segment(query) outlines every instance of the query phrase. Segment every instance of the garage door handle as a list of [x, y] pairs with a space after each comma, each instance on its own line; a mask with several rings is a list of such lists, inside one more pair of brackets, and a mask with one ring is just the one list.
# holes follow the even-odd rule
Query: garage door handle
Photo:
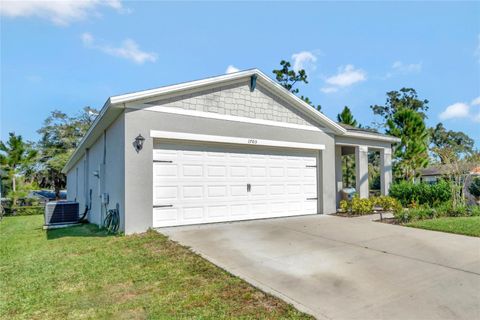
[[318, 198], [316, 197], [314, 198], [308, 198], [305, 200], [318, 200]]
[[173, 163], [173, 161], [163, 160], [153, 160], [153, 162], [162, 163]]
[[251, 185], [249, 182], [247, 185], [247, 192], [250, 192], [251, 190]]
[[173, 207], [173, 205], [154, 205], [153, 208], [160, 208]]
[[315, 168], [318, 166], [314, 165], [306, 165], [307, 168]]

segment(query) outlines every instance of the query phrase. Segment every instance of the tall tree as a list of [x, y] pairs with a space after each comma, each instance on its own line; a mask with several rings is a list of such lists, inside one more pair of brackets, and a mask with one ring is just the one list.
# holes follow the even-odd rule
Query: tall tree
[[[14, 195], [17, 190], [17, 176], [23, 173], [27, 167], [31, 165], [34, 160], [37, 152], [31, 148], [29, 143], [24, 141], [21, 135], [15, 135], [15, 133], [9, 133], [9, 138], [6, 142], [0, 141], [0, 167], [2, 171], [2, 178], [8, 178], [11, 182], [11, 188]], [[13, 205], [17, 204], [15, 196], [13, 199]]]
[[[285, 60], [281, 60], [280, 64], [281, 68], [279, 69], [275, 69], [272, 71], [275, 75], [276, 81], [286, 89], [294, 94], [299, 94], [299, 89], [294, 87], [296, 84], [301, 83], [308, 84], [307, 75], [305, 70], [303, 69], [296, 71], [291, 67], [291, 63]], [[316, 109], [316, 110], [321, 111], [321, 105], [314, 105], [308, 97], [301, 95], [300, 98], [307, 103]]]
[[374, 114], [379, 115], [385, 119], [385, 121], [392, 118], [395, 113], [401, 109], [407, 109], [412, 110], [419, 113], [423, 119], [427, 118], [425, 112], [428, 111], [429, 106], [428, 105], [429, 101], [425, 99], [423, 100], [418, 99], [418, 95], [415, 89], [411, 88], [403, 88], [398, 91], [393, 91], [387, 92], [387, 100], [385, 105], [372, 105], [371, 108], [373, 110]]
[[445, 163], [445, 159], [442, 159], [436, 150], [448, 148], [459, 157], [463, 157], [472, 154], [474, 150], [474, 140], [464, 133], [450, 130], [446, 130], [442, 123], [438, 123], [435, 127], [429, 129], [431, 148], [434, 154], [439, 158], [442, 163]]
[[399, 143], [394, 144], [394, 171], [397, 177], [402, 177], [408, 180], [413, 180], [419, 173], [419, 169], [428, 166], [428, 139], [429, 133], [425, 124], [426, 112], [428, 109], [428, 100], [420, 100], [415, 90], [411, 88], [403, 88], [399, 91], [393, 91], [387, 92], [387, 100], [385, 105], [373, 105], [371, 108], [375, 114], [380, 116], [385, 120], [384, 125], [386, 129], [386, 133], [401, 139]]
[[52, 112], [50, 116], [44, 121], [44, 125], [38, 132], [41, 136], [38, 146], [40, 155], [39, 164], [40, 162], [39, 181], [40, 186], [54, 189], [58, 198], [60, 190], [66, 186], [66, 177], [61, 171], [81, 139], [85, 134], [97, 115], [98, 111], [89, 107], [85, 107], [80, 114], [73, 116], [69, 116], [63, 112], [57, 110]]
[[357, 127], [358, 123], [353, 116], [349, 107], [347, 106], [345, 106], [341, 113], [340, 112], [337, 116], [337, 121], [341, 123], [355, 127]]

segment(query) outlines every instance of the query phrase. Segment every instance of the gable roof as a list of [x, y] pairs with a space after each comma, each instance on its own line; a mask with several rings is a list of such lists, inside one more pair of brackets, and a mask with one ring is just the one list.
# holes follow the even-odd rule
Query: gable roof
[[188, 90], [194, 90], [206, 87], [217, 86], [246, 79], [256, 75], [258, 83], [268, 90], [280, 97], [304, 114], [325, 128], [330, 130], [336, 134], [341, 135], [347, 134], [348, 130], [343, 127], [323, 114], [270, 78], [258, 69], [252, 69], [223, 75], [187, 82], [141, 91], [110, 97], [105, 103], [99, 114], [83, 138], [63, 169], [64, 173], [68, 172], [81, 157], [86, 148], [93, 144], [101, 134], [121, 113], [125, 109], [131, 104], [144, 100], [155, 98], [159, 98], [165, 95], [179, 95]]

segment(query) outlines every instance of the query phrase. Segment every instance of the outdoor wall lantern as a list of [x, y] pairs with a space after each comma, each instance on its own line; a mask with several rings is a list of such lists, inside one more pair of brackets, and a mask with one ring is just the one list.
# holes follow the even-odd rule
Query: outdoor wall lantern
[[137, 153], [143, 148], [143, 144], [145, 140], [145, 139], [140, 133], [135, 139], [134, 146]]

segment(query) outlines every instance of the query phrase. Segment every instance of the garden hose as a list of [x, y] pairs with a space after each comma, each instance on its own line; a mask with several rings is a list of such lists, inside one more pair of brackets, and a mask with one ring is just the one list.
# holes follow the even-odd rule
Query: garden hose
[[119, 204], [117, 203], [115, 209], [112, 209], [108, 210], [103, 224], [106, 229], [107, 229], [108, 233], [115, 233], [118, 231], [120, 222], [119, 209]]

